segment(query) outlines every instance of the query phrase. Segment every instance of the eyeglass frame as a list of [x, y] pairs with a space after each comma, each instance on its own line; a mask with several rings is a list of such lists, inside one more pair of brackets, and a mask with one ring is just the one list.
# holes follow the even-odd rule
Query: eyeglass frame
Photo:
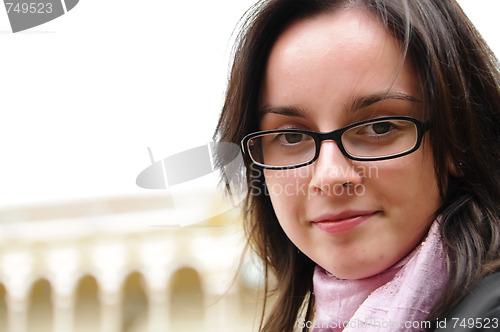
[[[344, 156], [351, 160], [358, 161], [378, 161], [398, 158], [412, 153], [419, 149], [424, 135], [430, 128], [429, 122], [422, 122], [410, 116], [385, 116], [356, 122], [333, 131], [323, 133], [314, 131], [298, 129], [280, 129], [260, 131], [254, 132], [247, 135], [241, 140], [241, 147], [245, 155], [249, 157], [252, 163], [264, 169], [280, 170], [297, 168], [309, 165], [313, 163], [318, 159], [322, 142], [326, 140], [333, 140], [337, 145]], [[414, 123], [417, 129], [417, 137], [415, 145], [412, 149], [404, 152], [392, 155], [379, 157], [357, 157], [350, 154], [346, 151], [341, 140], [342, 134], [352, 128], [365, 124], [386, 120], [406, 120]], [[315, 156], [309, 161], [295, 165], [281, 166], [274, 166], [262, 164], [253, 159], [249, 151], [248, 142], [253, 138], [264, 134], [283, 133], [281, 132], [306, 134], [313, 138], [315, 142]]]

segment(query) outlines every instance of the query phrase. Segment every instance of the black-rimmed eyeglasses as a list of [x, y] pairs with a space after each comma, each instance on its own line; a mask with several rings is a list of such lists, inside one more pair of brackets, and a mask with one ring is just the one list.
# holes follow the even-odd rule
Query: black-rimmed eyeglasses
[[308, 165], [316, 161], [319, 155], [321, 142], [325, 140], [334, 140], [341, 151], [347, 158], [358, 161], [376, 161], [397, 158], [412, 153], [419, 148], [424, 134], [428, 129], [428, 124], [407, 116], [388, 116], [357, 122], [334, 131], [323, 133], [298, 129], [284, 129], [254, 132], [244, 137], [241, 142], [244, 153], [248, 155], [255, 164], [266, 169], [290, 169]]

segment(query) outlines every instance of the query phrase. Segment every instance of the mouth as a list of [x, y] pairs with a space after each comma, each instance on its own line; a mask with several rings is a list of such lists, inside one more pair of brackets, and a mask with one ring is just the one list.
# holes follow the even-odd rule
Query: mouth
[[310, 222], [321, 230], [327, 233], [332, 234], [346, 232], [355, 228], [359, 225], [369, 220], [381, 211], [360, 211], [348, 210], [342, 212], [338, 214], [324, 214], [317, 217]]

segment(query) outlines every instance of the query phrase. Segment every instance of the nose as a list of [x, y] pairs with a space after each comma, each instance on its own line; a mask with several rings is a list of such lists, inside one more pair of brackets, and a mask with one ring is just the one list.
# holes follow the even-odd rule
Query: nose
[[340, 195], [347, 192], [346, 187], [355, 187], [363, 183], [363, 177], [356, 167], [352, 165], [352, 161], [343, 155], [337, 144], [333, 141], [322, 141], [318, 158], [313, 165], [313, 173], [309, 185], [311, 193], [320, 193], [330, 195]]

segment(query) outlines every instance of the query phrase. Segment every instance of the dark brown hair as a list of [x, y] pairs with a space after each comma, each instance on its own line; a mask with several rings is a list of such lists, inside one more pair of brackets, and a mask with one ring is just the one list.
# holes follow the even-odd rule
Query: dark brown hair
[[[404, 54], [410, 57], [419, 76], [426, 115], [431, 124], [430, 137], [435, 164], [435, 171], [443, 202], [438, 213], [441, 217], [441, 232], [448, 250], [449, 279], [444, 294], [431, 313], [429, 319], [442, 317], [461, 300], [468, 290], [484, 276], [500, 269], [500, 80], [497, 60], [456, 2], [452, 0], [270, 0], [258, 2], [247, 14], [236, 48], [225, 102], [215, 134], [216, 140], [238, 144], [246, 134], [259, 130], [257, 111], [266, 62], [273, 44], [286, 27], [295, 21], [347, 6], [363, 6], [373, 12], [404, 47]], [[263, 174], [246, 160], [246, 180], [249, 184], [245, 207], [245, 229], [249, 243], [265, 264], [266, 291], [271, 273], [278, 279], [275, 304], [261, 324], [261, 331], [291, 331], [304, 302], [312, 293], [312, 275], [315, 264], [292, 244], [279, 225], [269, 198], [266, 194]], [[224, 156], [220, 155], [218, 162], [224, 164]], [[314, 298], [310, 296], [309, 310], [312, 306]]]

